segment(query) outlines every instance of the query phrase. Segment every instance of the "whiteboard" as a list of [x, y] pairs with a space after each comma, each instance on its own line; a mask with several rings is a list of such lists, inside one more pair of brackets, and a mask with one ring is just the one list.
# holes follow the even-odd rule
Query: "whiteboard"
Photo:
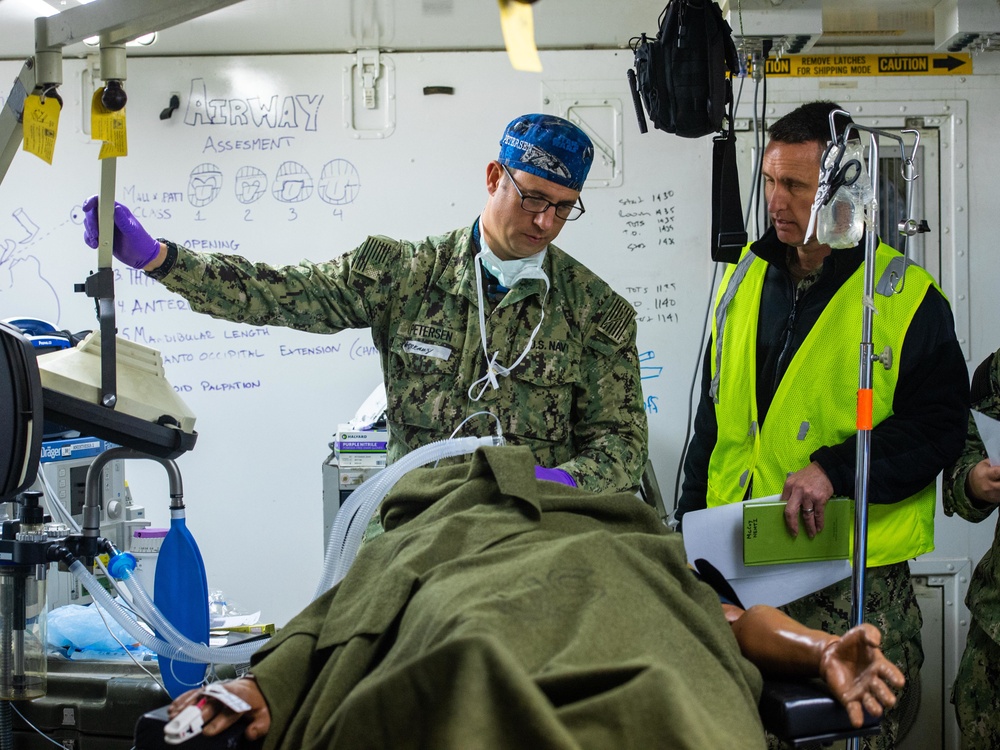
[[[517, 114], [534, 111], [580, 115], [598, 143], [598, 157], [583, 195], [587, 214], [566, 226], [556, 243], [604, 278], [638, 309], [638, 341], [650, 432], [650, 454], [669, 509], [685, 430], [692, 377], [697, 373], [713, 268], [709, 258], [711, 139], [685, 140], [657, 131], [639, 134], [625, 77], [630, 51], [544, 52], [542, 74], [514, 72], [504, 53], [382, 53], [375, 109], [365, 109], [354, 55], [321, 55], [135, 59], [128, 62], [128, 156], [118, 160], [117, 198], [130, 207], [150, 233], [199, 249], [233, 252], [274, 265], [328, 260], [356, 247], [371, 233], [414, 240], [471, 224], [486, 201], [485, 167], [496, 156], [503, 127]], [[161, 285], [115, 262], [117, 319], [121, 336], [161, 350], [168, 379], [197, 417], [198, 445], [177, 459], [184, 481], [188, 524], [202, 549], [211, 588], [279, 626], [308, 603], [319, 577], [322, 555], [322, 466], [337, 424], [348, 420], [381, 379], [378, 358], [365, 329], [326, 336], [228, 323], [194, 313]], [[0, 317], [35, 316], [76, 332], [98, 327], [92, 300], [72, 291], [96, 266], [96, 253], [82, 243], [80, 204], [100, 186], [99, 146], [87, 133], [93, 74], [83, 60], [66, 60], [59, 136], [52, 165], [20, 152], [0, 188]], [[130, 489], [156, 527], [169, 524], [166, 476], [153, 462], [131, 462], [125, 467]], [[168, 120], [158, 117], [175, 92], [182, 104]], [[20, 65], [0, 62], [4, 80], [14, 80]]]

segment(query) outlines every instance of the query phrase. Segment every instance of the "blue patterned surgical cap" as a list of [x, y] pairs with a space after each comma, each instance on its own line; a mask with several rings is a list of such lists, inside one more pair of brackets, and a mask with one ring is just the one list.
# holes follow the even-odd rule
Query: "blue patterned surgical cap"
[[536, 175], [553, 182], [578, 191], [582, 190], [594, 156], [594, 147], [588, 136], [577, 126], [563, 118], [544, 114], [527, 114], [514, 119], [506, 128], [500, 143], [499, 162], [507, 167]]

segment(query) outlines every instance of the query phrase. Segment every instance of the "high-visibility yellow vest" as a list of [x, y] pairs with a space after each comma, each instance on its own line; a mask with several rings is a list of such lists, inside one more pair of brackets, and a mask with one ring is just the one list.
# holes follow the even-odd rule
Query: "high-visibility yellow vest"
[[[751, 480], [754, 498], [781, 493], [787, 475], [810, 464], [810, 454], [824, 445], [837, 445], [856, 433], [864, 269], [863, 263], [833, 296], [789, 364], [774, 395], [763, 427], [759, 425], [756, 400], [756, 344], [759, 308], [767, 264], [745, 248], [739, 264], [729, 266], [718, 293], [713, 331], [712, 372], [718, 439], [709, 461], [707, 495], [708, 507], [741, 501]], [[936, 283], [920, 266], [908, 265], [901, 293], [884, 296], [876, 293], [871, 342], [876, 353], [891, 346], [893, 365], [888, 371], [875, 362], [872, 374], [873, 426], [890, 416], [906, 332], [929, 287]], [[867, 564], [870, 568], [906, 560], [934, 549], [935, 486], [933, 482], [916, 494], [898, 503], [869, 505]], [[877, 249], [875, 280], [881, 280], [891, 260], [902, 255], [882, 242]]]

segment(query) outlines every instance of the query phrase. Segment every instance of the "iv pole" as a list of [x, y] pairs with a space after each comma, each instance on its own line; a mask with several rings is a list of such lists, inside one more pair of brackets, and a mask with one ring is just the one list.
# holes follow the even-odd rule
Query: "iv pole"
[[[903, 177], [907, 184], [906, 204], [908, 214], [912, 208], [912, 182], [916, 179], [911, 170], [919, 142], [919, 132], [912, 130], [900, 131], [916, 135], [911, 156], [906, 158], [903, 139], [900, 135], [859, 125], [851, 121], [845, 128], [843, 139], [845, 145], [851, 129], [868, 132], [870, 141], [868, 169], [873, 194], [866, 222], [862, 314], [862, 333], [859, 362], [859, 387], [857, 399], [857, 424], [854, 541], [852, 568], [852, 603], [849, 626], [854, 627], [863, 623], [866, 592], [865, 578], [867, 558], [868, 502], [871, 445], [873, 364], [878, 360], [887, 371], [892, 367], [892, 351], [887, 347], [880, 355], [875, 355], [872, 339], [873, 319], [875, 312], [875, 267], [879, 211], [878, 198], [879, 172], [879, 136], [898, 141], [903, 159]], [[904, 240], [901, 268], [897, 269], [891, 264], [886, 273], [887, 284], [880, 283], [878, 291], [885, 296], [901, 292], [908, 260], [906, 238], [920, 231], [918, 225], [908, 216], [898, 225]], [[830, 115], [831, 132], [835, 143], [837, 139], [833, 123], [834, 115], [851, 116], [843, 110], [834, 110]], [[859, 750], [860, 738], [854, 737], [848, 740], [848, 750]]]

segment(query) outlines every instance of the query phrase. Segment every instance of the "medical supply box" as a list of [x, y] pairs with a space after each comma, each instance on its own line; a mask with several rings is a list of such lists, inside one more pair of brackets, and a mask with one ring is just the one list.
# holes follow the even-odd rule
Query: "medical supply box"
[[332, 446], [334, 454], [340, 466], [344, 468], [384, 468], [386, 464], [386, 455], [388, 440], [388, 431], [384, 429], [360, 430], [354, 429], [350, 425], [342, 424], [338, 427]]

